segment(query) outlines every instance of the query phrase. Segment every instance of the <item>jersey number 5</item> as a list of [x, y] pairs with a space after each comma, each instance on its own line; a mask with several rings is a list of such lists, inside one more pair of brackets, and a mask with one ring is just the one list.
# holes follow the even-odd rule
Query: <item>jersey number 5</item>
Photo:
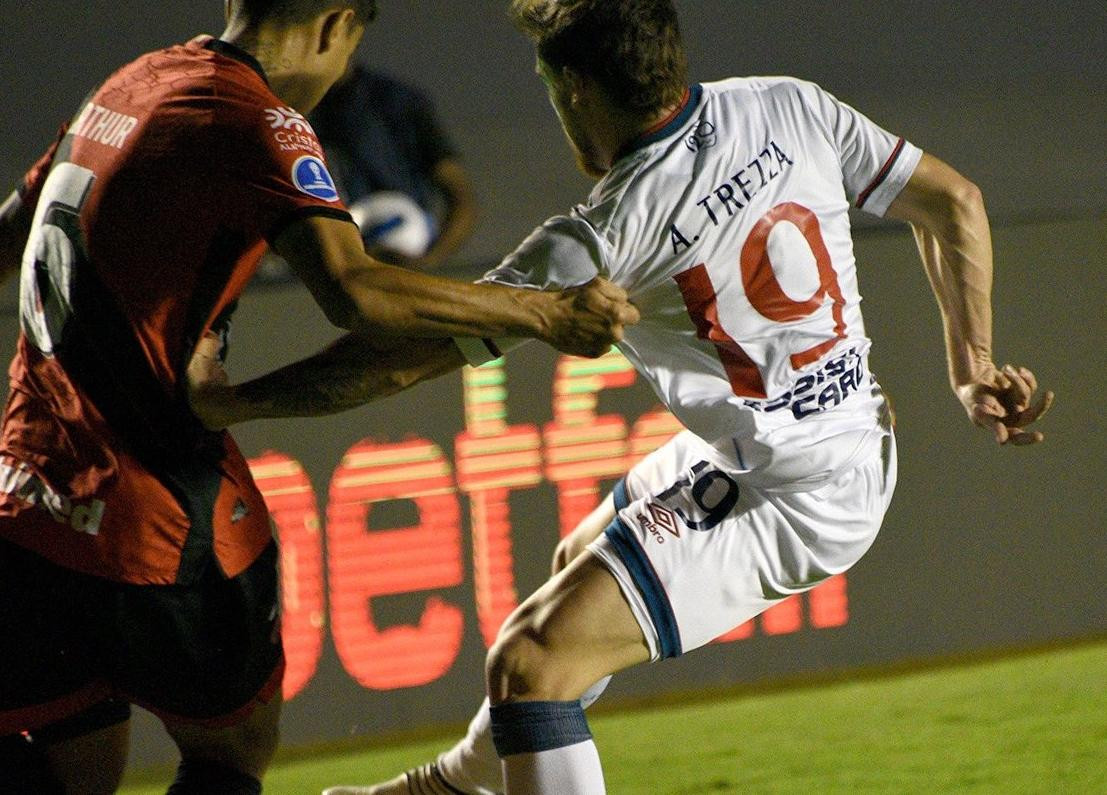
[[62, 340], [66, 324], [72, 314], [72, 298], [76, 269], [87, 260], [79, 222], [79, 212], [87, 198], [95, 178], [91, 170], [62, 161], [54, 167], [43, 186], [22, 262], [20, 292], [20, 313], [22, 330], [32, 344], [45, 355], [52, 356]]
[[[819, 359], [847, 334], [843, 314], [844, 299], [815, 213], [799, 204], [788, 202], [775, 206], [758, 220], [744, 243], [740, 256], [741, 277], [746, 297], [756, 311], [769, 320], [785, 323], [802, 319], [816, 312], [824, 303], [826, 296], [831, 297], [833, 326], [827, 339], [807, 349], [790, 353], [789, 359], [792, 369], [798, 369]], [[735, 395], [750, 398], [767, 398], [763, 376], [756, 363], [722, 326], [719, 319], [716, 290], [705, 264], [699, 264], [675, 277], [690, 316], [696, 325], [698, 337], [714, 343]], [[771, 231], [781, 222], [787, 222], [798, 229], [810, 250], [818, 275], [818, 286], [810, 297], [801, 301], [794, 300], [785, 293], [773, 268], [769, 244]]]

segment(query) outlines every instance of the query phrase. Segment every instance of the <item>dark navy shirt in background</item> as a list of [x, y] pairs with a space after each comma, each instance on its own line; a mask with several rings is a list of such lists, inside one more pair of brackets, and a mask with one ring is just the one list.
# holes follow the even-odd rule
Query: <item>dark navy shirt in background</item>
[[456, 152], [438, 122], [429, 98], [418, 89], [356, 64], [348, 76], [334, 86], [315, 110], [310, 120], [327, 153], [329, 164], [347, 203], [351, 204], [371, 193], [379, 191], [399, 191], [411, 197], [426, 211], [433, 211], [435, 190], [431, 177], [434, 168], [442, 159], [456, 156]]

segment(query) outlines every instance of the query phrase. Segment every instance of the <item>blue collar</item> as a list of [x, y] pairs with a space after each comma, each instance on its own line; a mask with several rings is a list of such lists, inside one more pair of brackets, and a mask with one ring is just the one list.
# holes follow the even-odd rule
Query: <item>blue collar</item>
[[644, 147], [662, 140], [668, 137], [685, 125], [697, 109], [703, 92], [702, 85], [697, 83], [692, 85], [686, 90], [678, 107], [668, 116], [664, 118], [623, 147], [616, 160], [620, 159]]

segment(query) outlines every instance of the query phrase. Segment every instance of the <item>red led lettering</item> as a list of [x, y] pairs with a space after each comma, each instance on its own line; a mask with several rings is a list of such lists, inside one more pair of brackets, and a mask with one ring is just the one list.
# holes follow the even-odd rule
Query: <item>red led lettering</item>
[[808, 593], [808, 605], [810, 625], [814, 628], [819, 629], [830, 628], [845, 625], [848, 621], [848, 600], [845, 573], [831, 578]]
[[747, 639], [753, 635], [754, 627], [754, 622], [751, 620], [745, 622], [734, 629], [718, 637], [712, 642], [719, 643], [724, 643]]
[[564, 356], [558, 361], [553, 388], [554, 420], [546, 425], [543, 431], [547, 479], [557, 485], [560, 535], [564, 537], [597, 506], [600, 500], [600, 479], [621, 477], [626, 471], [627, 437], [626, 420], [618, 415], [595, 416], [598, 395], [603, 389], [630, 386], [635, 382], [636, 373], [626, 358], [613, 349], [599, 359], [586, 359]]
[[314, 489], [299, 462], [281, 453], [271, 451], [249, 461], [250, 470], [265, 500], [279, 537], [282, 607], [281, 629], [286, 661], [283, 688], [284, 700], [290, 700], [301, 691], [314, 674], [321, 652], [325, 621], [322, 542]]
[[762, 613], [759, 618], [762, 631], [767, 635], [789, 634], [799, 631], [802, 627], [802, 605], [798, 594], [787, 598]]
[[[374, 617], [373, 598], [460, 585], [463, 577], [460, 513], [450, 465], [437, 446], [422, 439], [396, 444], [378, 444], [366, 439], [348, 450], [332, 479], [327, 517], [328, 564], [332, 629], [336, 650], [347, 671], [364, 687], [382, 690], [423, 685], [440, 677], [450, 668], [460, 649], [463, 632], [463, 610], [438, 596], [428, 596], [418, 624], [379, 628]], [[419, 512], [420, 523], [413, 527], [368, 531], [368, 518], [373, 502], [411, 498]]]
[[510, 513], [508, 494], [512, 489], [531, 488], [541, 482], [541, 459], [539, 434], [536, 425], [506, 426], [506, 377], [502, 358], [478, 368], [466, 368], [463, 372], [464, 398], [467, 430], [455, 438], [458, 487], [469, 495], [474, 561], [474, 587], [479, 626], [486, 646], [491, 646], [501, 625], [518, 603], [513, 568]]
[[679, 421], [664, 407], [659, 407], [642, 415], [635, 423], [631, 431], [624, 471], [628, 471], [644, 457], [660, 447], [683, 429]]
[[[633, 385], [635, 372], [624, 358], [614, 350], [596, 361], [562, 357], [554, 381], [554, 419], [540, 433], [534, 424], [509, 426], [506, 422], [506, 381], [502, 360], [464, 373], [466, 430], [456, 436], [457, 486], [448, 460], [434, 443], [419, 439], [393, 444], [362, 441], [347, 451], [331, 480], [326, 527], [331, 631], [338, 656], [351, 676], [365, 687], [379, 690], [423, 686], [443, 676], [459, 654], [464, 632], [462, 610], [439, 595], [427, 594], [417, 623], [384, 627], [374, 614], [373, 599], [455, 587], [463, 583], [462, 526], [457, 488], [469, 496], [473, 539], [475, 599], [481, 635], [490, 646], [504, 619], [517, 604], [508, 496], [511, 490], [538, 486], [544, 476], [557, 486], [561, 533], [568, 532], [598, 504], [600, 481], [620, 476], [683, 428], [671, 413], [659, 406], [638, 418], [628, 436], [623, 416], [595, 414], [601, 390]], [[321, 653], [324, 619], [323, 557], [315, 493], [300, 463], [281, 453], [267, 452], [249, 463], [276, 526], [281, 544], [283, 635], [286, 653], [285, 698], [295, 697], [313, 676]], [[718, 638], [717, 643], [751, 638], [757, 627], [767, 636], [795, 633], [806, 625], [817, 630], [848, 623], [846, 576], [839, 574], [802, 596], [793, 596]], [[420, 518], [415, 526], [369, 530], [369, 517], [375, 502], [412, 500]]]

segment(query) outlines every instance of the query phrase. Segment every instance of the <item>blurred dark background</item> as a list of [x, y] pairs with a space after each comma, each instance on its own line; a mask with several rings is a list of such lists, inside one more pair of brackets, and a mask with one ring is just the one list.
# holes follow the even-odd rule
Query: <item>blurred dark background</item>
[[[1107, 209], [1104, 154], [1107, 141], [1107, 4], [1090, 0], [1068, 2], [905, 0], [744, 2], [740, 0], [678, 0], [694, 79], [709, 80], [744, 74], [786, 74], [814, 80], [894, 132], [943, 157], [980, 184], [996, 221], [1094, 214]], [[477, 232], [459, 258], [476, 263], [501, 256], [541, 219], [583, 199], [589, 183], [576, 172], [533, 66], [530, 46], [511, 28], [503, 1], [381, 0], [378, 21], [368, 29], [360, 54], [368, 63], [422, 86], [434, 100], [473, 177], [482, 210]], [[117, 66], [147, 50], [223, 28], [220, 0], [153, 2], [146, 0], [4, 0], [0, 4], [4, 43], [0, 56], [0, 107], [5, 108], [5, 154], [0, 161], [0, 185], [12, 184], [45, 147], [58, 124], [71, 115], [86, 92]]]

